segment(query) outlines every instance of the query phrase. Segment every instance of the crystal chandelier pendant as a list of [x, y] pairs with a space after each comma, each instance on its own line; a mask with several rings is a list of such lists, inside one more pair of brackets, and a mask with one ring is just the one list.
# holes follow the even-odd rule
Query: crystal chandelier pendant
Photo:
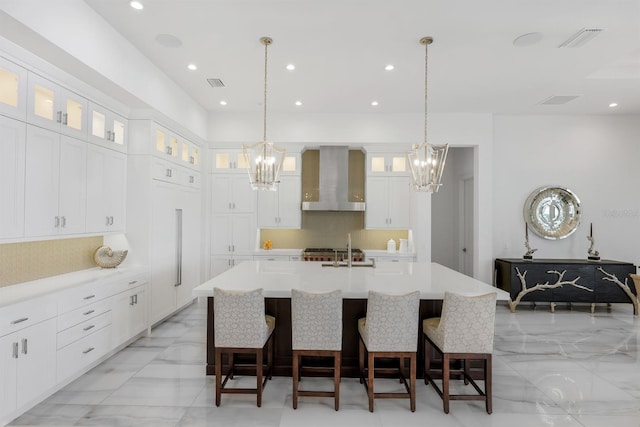
[[260, 142], [253, 145], [243, 145], [243, 154], [248, 170], [250, 183], [253, 190], [277, 191], [277, 187], [281, 170], [285, 155], [285, 150], [279, 148], [268, 142]]
[[435, 193], [439, 190], [443, 173], [449, 145], [436, 145], [425, 143], [418, 145], [414, 145], [412, 150], [407, 155], [411, 172], [412, 184], [414, 191]]
[[424, 127], [424, 142], [421, 144], [415, 144], [407, 154], [408, 161], [411, 173], [412, 185], [415, 191], [433, 193], [438, 192], [440, 187], [449, 145], [435, 145], [427, 142], [427, 109], [428, 105], [427, 76], [428, 54], [428, 45], [434, 41], [431, 37], [424, 37], [420, 40], [420, 44], [425, 45], [425, 73], [424, 96], [425, 110]]
[[285, 155], [285, 150], [276, 146], [267, 141], [267, 48], [274, 41], [268, 37], [261, 37], [260, 42], [265, 46], [264, 67], [264, 100], [263, 104], [264, 108], [263, 119], [263, 141], [252, 145], [242, 145], [243, 155], [247, 168], [251, 186], [253, 190], [277, 191], [278, 187], [280, 173]]

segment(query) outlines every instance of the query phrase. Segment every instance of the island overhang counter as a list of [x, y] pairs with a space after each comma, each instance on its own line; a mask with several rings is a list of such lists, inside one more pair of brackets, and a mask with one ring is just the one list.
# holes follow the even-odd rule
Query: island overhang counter
[[[327, 292], [339, 288], [343, 293], [343, 330], [342, 375], [354, 377], [358, 375], [358, 348], [357, 319], [365, 316], [367, 298], [369, 290], [392, 294], [403, 294], [417, 290], [421, 293], [420, 320], [429, 317], [439, 316], [445, 290], [466, 295], [478, 295], [497, 291], [499, 301], [508, 301], [509, 293], [436, 263], [379, 263], [374, 268], [365, 266], [341, 267], [323, 266], [321, 262], [246, 261], [224, 272], [195, 288], [192, 294], [199, 297], [208, 297], [206, 371], [208, 375], [214, 375], [213, 291], [215, 287], [233, 290], [248, 290], [263, 288], [266, 313], [276, 317], [274, 375], [290, 376], [292, 361], [291, 338], [291, 289], [298, 289], [310, 292]], [[423, 342], [418, 340], [418, 357], [422, 358]]]

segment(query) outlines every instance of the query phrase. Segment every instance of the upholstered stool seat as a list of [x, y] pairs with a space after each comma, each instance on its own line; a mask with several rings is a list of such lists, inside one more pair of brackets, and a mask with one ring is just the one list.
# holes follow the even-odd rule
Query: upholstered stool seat
[[[490, 414], [492, 410], [492, 359], [496, 302], [496, 292], [478, 296], [466, 296], [445, 292], [441, 317], [425, 319], [423, 323], [423, 330], [425, 342], [425, 385], [430, 382], [443, 401], [444, 412], [449, 413], [449, 400], [485, 400], [486, 411]], [[449, 389], [451, 375], [458, 375], [462, 377], [465, 384], [471, 383], [477, 394], [467, 394], [451, 395]], [[473, 379], [470, 365], [470, 361], [482, 361], [482, 375], [485, 387], [484, 392]], [[431, 369], [432, 347], [442, 356], [442, 368], [438, 370]], [[442, 379], [442, 390], [437, 386], [432, 377], [437, 373]], [[451, 362], [455, 360], [459, 360], [462, 364], [462, 369], [451, 369]]]
[[[417, 350], [420, 294], [416, 291], [405, 295], [391, 295], [370, 291], [368, 295], [366, 317], [358, 320], [360, 382], [364, 384], [368, 396], [370, 413], [374, 411], [374, 398], [409, 398], [411, 411], [415, 411], [416, 354]], [[398, 392], [378, 393], [374, 392], [374, 381], [375, 373], [396, 374], [405, 388], [406, 392]], [[375, 358], [390, 358], [399, 360], [399, 367], [391, 369], [375, 368]], [[405, 359], [409, 359], [409, 382], [405, 376]], [[365, 367], [365, 357], [368, 362]]]
[[[291, 303], [292, 309], [293, 391], [293, 409], [297, 408], [298, 396], [333, 397], [335, 410], [339, 410], [339, 401], [342, 337], [342, 292], [338, 290], [327, 293], [310, 293], [292, 289]], [[305, 371], [311, 373], [333, 372], [334, 388], [332, 392], [326, 391], [317, 391], [299, 390], [299, 383], [301, 375]], [[304, 356], [315, 357], [333, 357], [333, 368], [326, 368], [315, 366], [303, 366], [302, 361]]]
[[[220, 405], [222, 393], [246, 394], [257, 394], [257, 406], [261, 407], [263, 390], [267, 381], [272, 376], [273, 354], [273, 334], [276, 320], [273, 316], [265, 315], [265, 305], [262, 288], [245, 292], [224, 290], [214, 287], [214, 333], [215, 357], [216, 406]], [[256, 388], [236, 388], [226, 387], [228, 380], [233, 378], [236, 365], [234, 354], [254, 354], [256, 359], [255, 367], [256, 377]], [[222, 377], [222, 354], [228, 354], [228, 371], [223, 381]], [[266, 372], [264, 372], [264, 350], [266, 346], [267, 357]]]

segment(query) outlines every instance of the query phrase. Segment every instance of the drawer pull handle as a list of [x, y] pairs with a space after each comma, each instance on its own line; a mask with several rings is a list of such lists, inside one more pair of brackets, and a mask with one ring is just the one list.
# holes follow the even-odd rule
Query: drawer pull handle
[[90, 348], [82, 352], [83, 354], [87, 354], [94, 350], [95, 349], [94, 347], [90, 347]]
[[137, 283], [137, 280], [132, 281], [128, 282], [129, 285], [133, 285], [133, 284]]
[[22, 353], [26, 355], [28, 354], [28, 340], [25, 338], [23, 338], [22, 341]]
[[23, 317], [25, 318], [22, 318], [15, 320], [10, 323], [13, 325], [18, 324], [28, 320], [30, 318], [26, 317]]
[[91, 314], [95, 312], [95, 310], [90, 310], [88, 311], [83, 313], [83, 315], [87, 315]]
[[94, 328], [96, 326], [94, 325], [90, 325], [86, 327], [82, 330], [84, 331], [87, 331]]
[[87, 300], [94, 298], [95, 296], [95, 294], [91, 294], [93, 295], [86, 296], [82, 299]]

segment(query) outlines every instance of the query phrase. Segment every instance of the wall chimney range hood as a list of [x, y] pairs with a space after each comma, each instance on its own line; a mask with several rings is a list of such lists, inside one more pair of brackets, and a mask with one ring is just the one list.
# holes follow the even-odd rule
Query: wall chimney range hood
[[348, 193], [349, 183], [349, 146], [321, 146], [319, 152], [319, 178], [318, 201], [304, 201], [302, 204], [302, 211], [365, 211], [365, 202], [353, 202], [349, 201]]

